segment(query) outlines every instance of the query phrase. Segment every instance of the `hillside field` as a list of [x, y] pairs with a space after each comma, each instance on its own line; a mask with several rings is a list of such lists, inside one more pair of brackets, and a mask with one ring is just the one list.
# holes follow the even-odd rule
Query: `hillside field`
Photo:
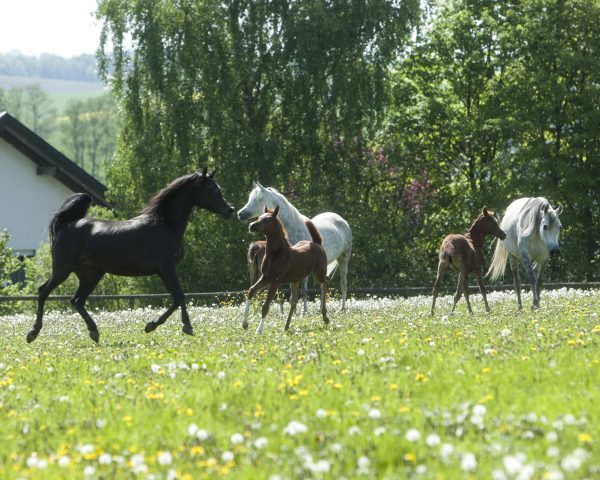
[[[90, 341], [82, 319], [72, 312], [48, 311], [39, 339], [28, 345], [24, 339], [33, 322], [33, 315], [1, 317], [0, 356], [0, 478], [115, 478], [194, 479], [198, 478], [285, 479], [309, 478], [538, 479], [600, 478], [600, 294], [596, 291], [559, 290], [542, 292], [542, 308], [539, 312], [517, 311], [513, 293], [490, 293], [491, 314], [484, 313], [481, 297], [473, 295], [474, 315], [467, 315], [463, 299], [453, 317], [447, 317], [452, 297], [441, 297], [435, 318], [428, 317], [430, 297], [352, 299], [347, 312], [339, 312], [339, 301], [330, 302], [331, 325], [323, 328], [316, 303], [311, 304], [309, 316], [295, 316], [290, 332], [283, 332], [284, 318], [274, 305], [262, 337], [255, 334], [260, 306], [256, 303], [248, 332], [241, 328], [242, 305], [189, 307], [196, 337], [183, 336], [178, 313], [152, 334], [143, 334], [144, 324], [161, 313], [153, 308], [110, 312], [89, 307], [101, 330], [99, 346]], [[531, 306], [531, 296], [525, 295], [524, 305]]]

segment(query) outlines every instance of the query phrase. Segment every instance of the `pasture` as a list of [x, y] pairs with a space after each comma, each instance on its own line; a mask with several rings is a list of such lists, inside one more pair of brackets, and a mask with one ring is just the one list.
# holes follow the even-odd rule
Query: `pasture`
[[254, 302], [249, 331], [242, 330], [243, 306], [224, 305], [188, 308], [196, 336], [182, 335], [179, 312], [157, 331], [145, 335], [143, 326], [159, 314], [153, 308], [111, 312], [89, 307], [102, 333], [99, 346], [90, 340], [84, 323], [77, 313], [49, 311], [38, 341], [27, 345], [25, 338], [34, 317], [30, 314], [0, 318], [0, 437], [0, 478], [255, 478], [278, 479], [313, 478], [439, 478], [548, 479], [597, 478], [600, 474], [600, 316], [600, 296], [597, 291], [544, 291], [541, 310], [530, 312], [531, 294], [524, 295], [525, 310], [517, 312], [514, 293], [489, 293], [491, 313], [485, 314], [481, 295], [472, 295], [474, 315], [467, 315], [465, 302], [459, 302], [456, 314], [448, 318], [452, 296], [439, 297], [436, 316], [428, 317], [431, 297], [351, 299], [346, 312], [339, 312], [340, 301], [329, 302], [331, 325], [324, 327], [316, 301], [309, 305], [309, 316], [295, 318], [289, 332], [282, 331], [286, 317], [273, 307], [261, 337], [253, 333], [260, 317], [260, 302]]

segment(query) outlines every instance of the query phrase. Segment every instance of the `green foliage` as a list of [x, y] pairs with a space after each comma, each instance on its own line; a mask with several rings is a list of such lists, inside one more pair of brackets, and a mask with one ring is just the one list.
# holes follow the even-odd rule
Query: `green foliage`
[[[4, 230], [0, 232], [0, 296], [7, 295], [14, 295], [20, 293], [22, 286], [16, 280], [16, 276], [22, 268], [21, 262], [14, 254], [11, 248], [7, 245], [10, 237], [7, 231]], [[14, 313], [19, 307], [8, 303], [0, 302], [0, 315]]]

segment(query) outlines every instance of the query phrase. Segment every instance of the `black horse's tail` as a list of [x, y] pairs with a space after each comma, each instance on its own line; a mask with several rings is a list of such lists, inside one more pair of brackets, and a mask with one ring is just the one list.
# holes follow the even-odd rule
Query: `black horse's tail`
[[312, 221], [308, 220], [305, 221], [306, 226], [308, 229], [314, 243], [321, 245], [323, 244], [322, 236]]
[[49, 227], [50, 241], [53, 243], [57, 235], [63, 227], [84, 217], [87, 213], [92, 200], [91, 196], [86, 193], [77, 193], [67, 199], [60, 208], [53, 216], [50, 222]]

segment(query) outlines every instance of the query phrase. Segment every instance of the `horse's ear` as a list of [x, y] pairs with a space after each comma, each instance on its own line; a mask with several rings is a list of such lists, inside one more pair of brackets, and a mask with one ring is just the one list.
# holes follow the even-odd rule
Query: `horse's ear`
[[486, 206], [484, 206], [482, 210], [482, 214], [485, 216], [489, 216], [490, 215], [488, 210]]
[[563, 209], [562, 206], [558, 206], [555, 210], [556, 215], [559, 216], [563, 213]]
[[207, 175], [207, 167], [205, 166], [202, 171], [202, 176], [204, 179]]
[[547, 213], [550, 206], [549, 203], [545, 203], [542, 208], [544, 214], [546, 214]]
[[265, 190], [267, 189], [258, 182], [256, 182], [256, 184], [261, 190]]
[[212, 173], [208, 173], [210, 174], [208, 176], [213, 179], [216, 174], [218, 170], [218, 167], [214, 169]]
[[264, 207], [264, 213], [268, 213], [269, 211], [266, 205]]
[[272, 214], [273, 217], [276, 217], [278, 215], [279, 211], [279, 205], [277, 205], [273, 211]]

